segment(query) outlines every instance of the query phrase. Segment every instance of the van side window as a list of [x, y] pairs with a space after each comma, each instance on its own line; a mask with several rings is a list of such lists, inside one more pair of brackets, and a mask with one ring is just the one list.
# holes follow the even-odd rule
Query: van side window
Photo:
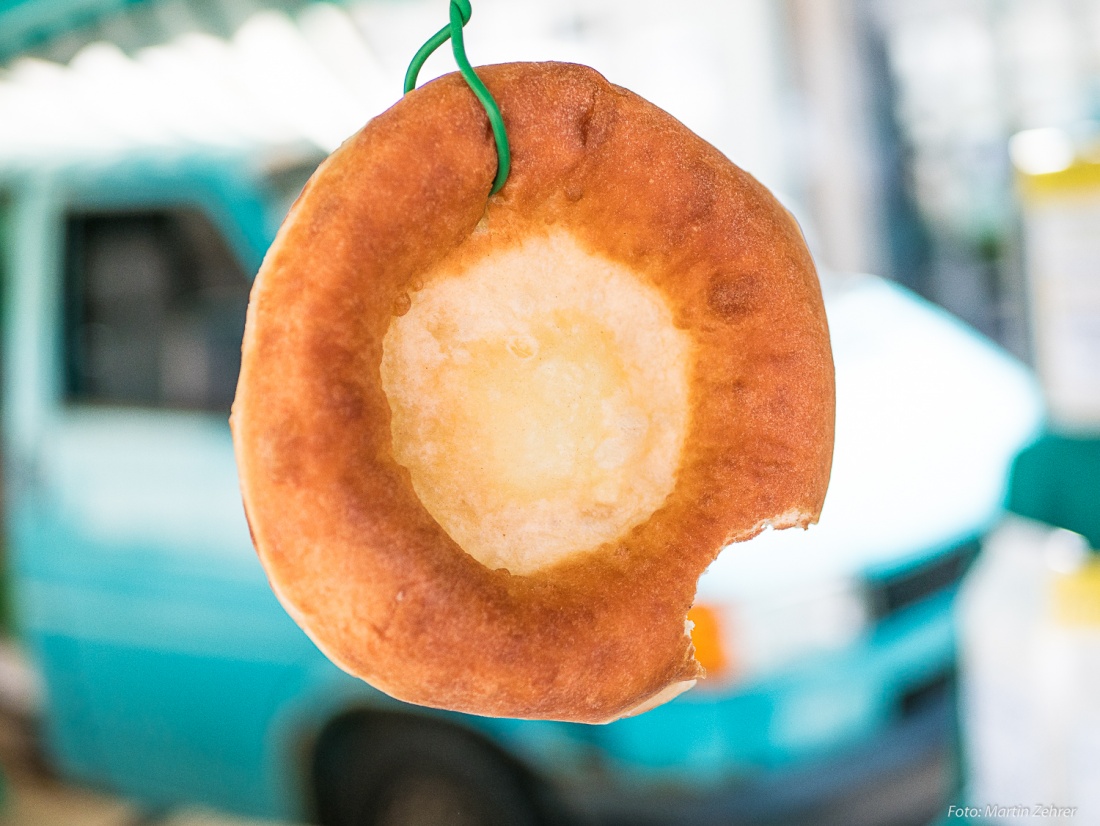
[[223, 237], [206, 216], [196, 209], [182, 208], [132, 212], [86, 212], [69, 214], [66, 223], [65, 333], [65, 393], [68, 402], [228, 412], [240, 367], [240, 352], [249, 288], [247, 276]]

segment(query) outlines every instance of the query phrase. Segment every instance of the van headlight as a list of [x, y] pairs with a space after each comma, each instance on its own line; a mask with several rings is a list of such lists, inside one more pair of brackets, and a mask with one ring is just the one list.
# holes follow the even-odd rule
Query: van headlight
[[769, 674], [800, 658], [847, 648], [862, 636], [870, 623], [870, 613], [864, 587], [860, 581], [845, 579], [794, 588], [780, 594], [742, 595], [728, 602], [702, 596], [687, 616], [694, 624], [692, 634], [697, 659], [707, 670], [709, 678], [699, 686], [716, 688]]

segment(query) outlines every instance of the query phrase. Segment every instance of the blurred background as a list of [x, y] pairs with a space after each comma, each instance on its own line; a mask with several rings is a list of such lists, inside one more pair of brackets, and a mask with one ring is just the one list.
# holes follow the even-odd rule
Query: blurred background
[[[819, 264], [836, 353], [838, 410], [835, 474], [820, 525], [806, 533], [769, 533], [727, 550], [700, 581], [693, 638], [711, 678], [672, 704], [605, 727], [473, 718], [407, 707], [342, 674], [317, 651], [275, 602], [253, 553], [241, 510], [226, 415], [234, 391], [249, 283], [284, 214], [319, 161], [366, 121], [398, 100], [408, 59], [447, 19], [446, 0], [0, 0], [0, 249], [4, 526], [0, 660], [1, 824], [338, 824], [342, 826], [502, 826], [536, 824], [765, 824], [1100, 823], [1100, 445], [1100, 0], [476, 0], [465, 40], [473, 63], [550, 59], [586, 63], [669, 111], [776, 192], [800, 220]], [[446, 47], [430, 59], [421, 81], [453, 69]]]

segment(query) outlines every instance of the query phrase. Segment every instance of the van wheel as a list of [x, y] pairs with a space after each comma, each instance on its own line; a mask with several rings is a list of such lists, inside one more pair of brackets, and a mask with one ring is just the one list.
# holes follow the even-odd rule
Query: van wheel
[[445, 724], [383, 716], [340, 726], [323, 735], [313, 758], [318, 820], [322, 826], [541, 826], [532, 783], [521, 770], [474, 735]]

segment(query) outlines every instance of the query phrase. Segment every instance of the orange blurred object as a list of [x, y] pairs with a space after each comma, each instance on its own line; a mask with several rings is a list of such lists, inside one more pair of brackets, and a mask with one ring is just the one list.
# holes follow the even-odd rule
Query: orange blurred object
[[733, 661], [724, 639], [723, 630], [716, 610], [706, 605], [696, 604], [689, 611], [688, 620], [694, 623], [691, 633], [692, 640], [695, 647], [695, 658], [706, 670], [708, 679], [728, 676], [732, 669]]

